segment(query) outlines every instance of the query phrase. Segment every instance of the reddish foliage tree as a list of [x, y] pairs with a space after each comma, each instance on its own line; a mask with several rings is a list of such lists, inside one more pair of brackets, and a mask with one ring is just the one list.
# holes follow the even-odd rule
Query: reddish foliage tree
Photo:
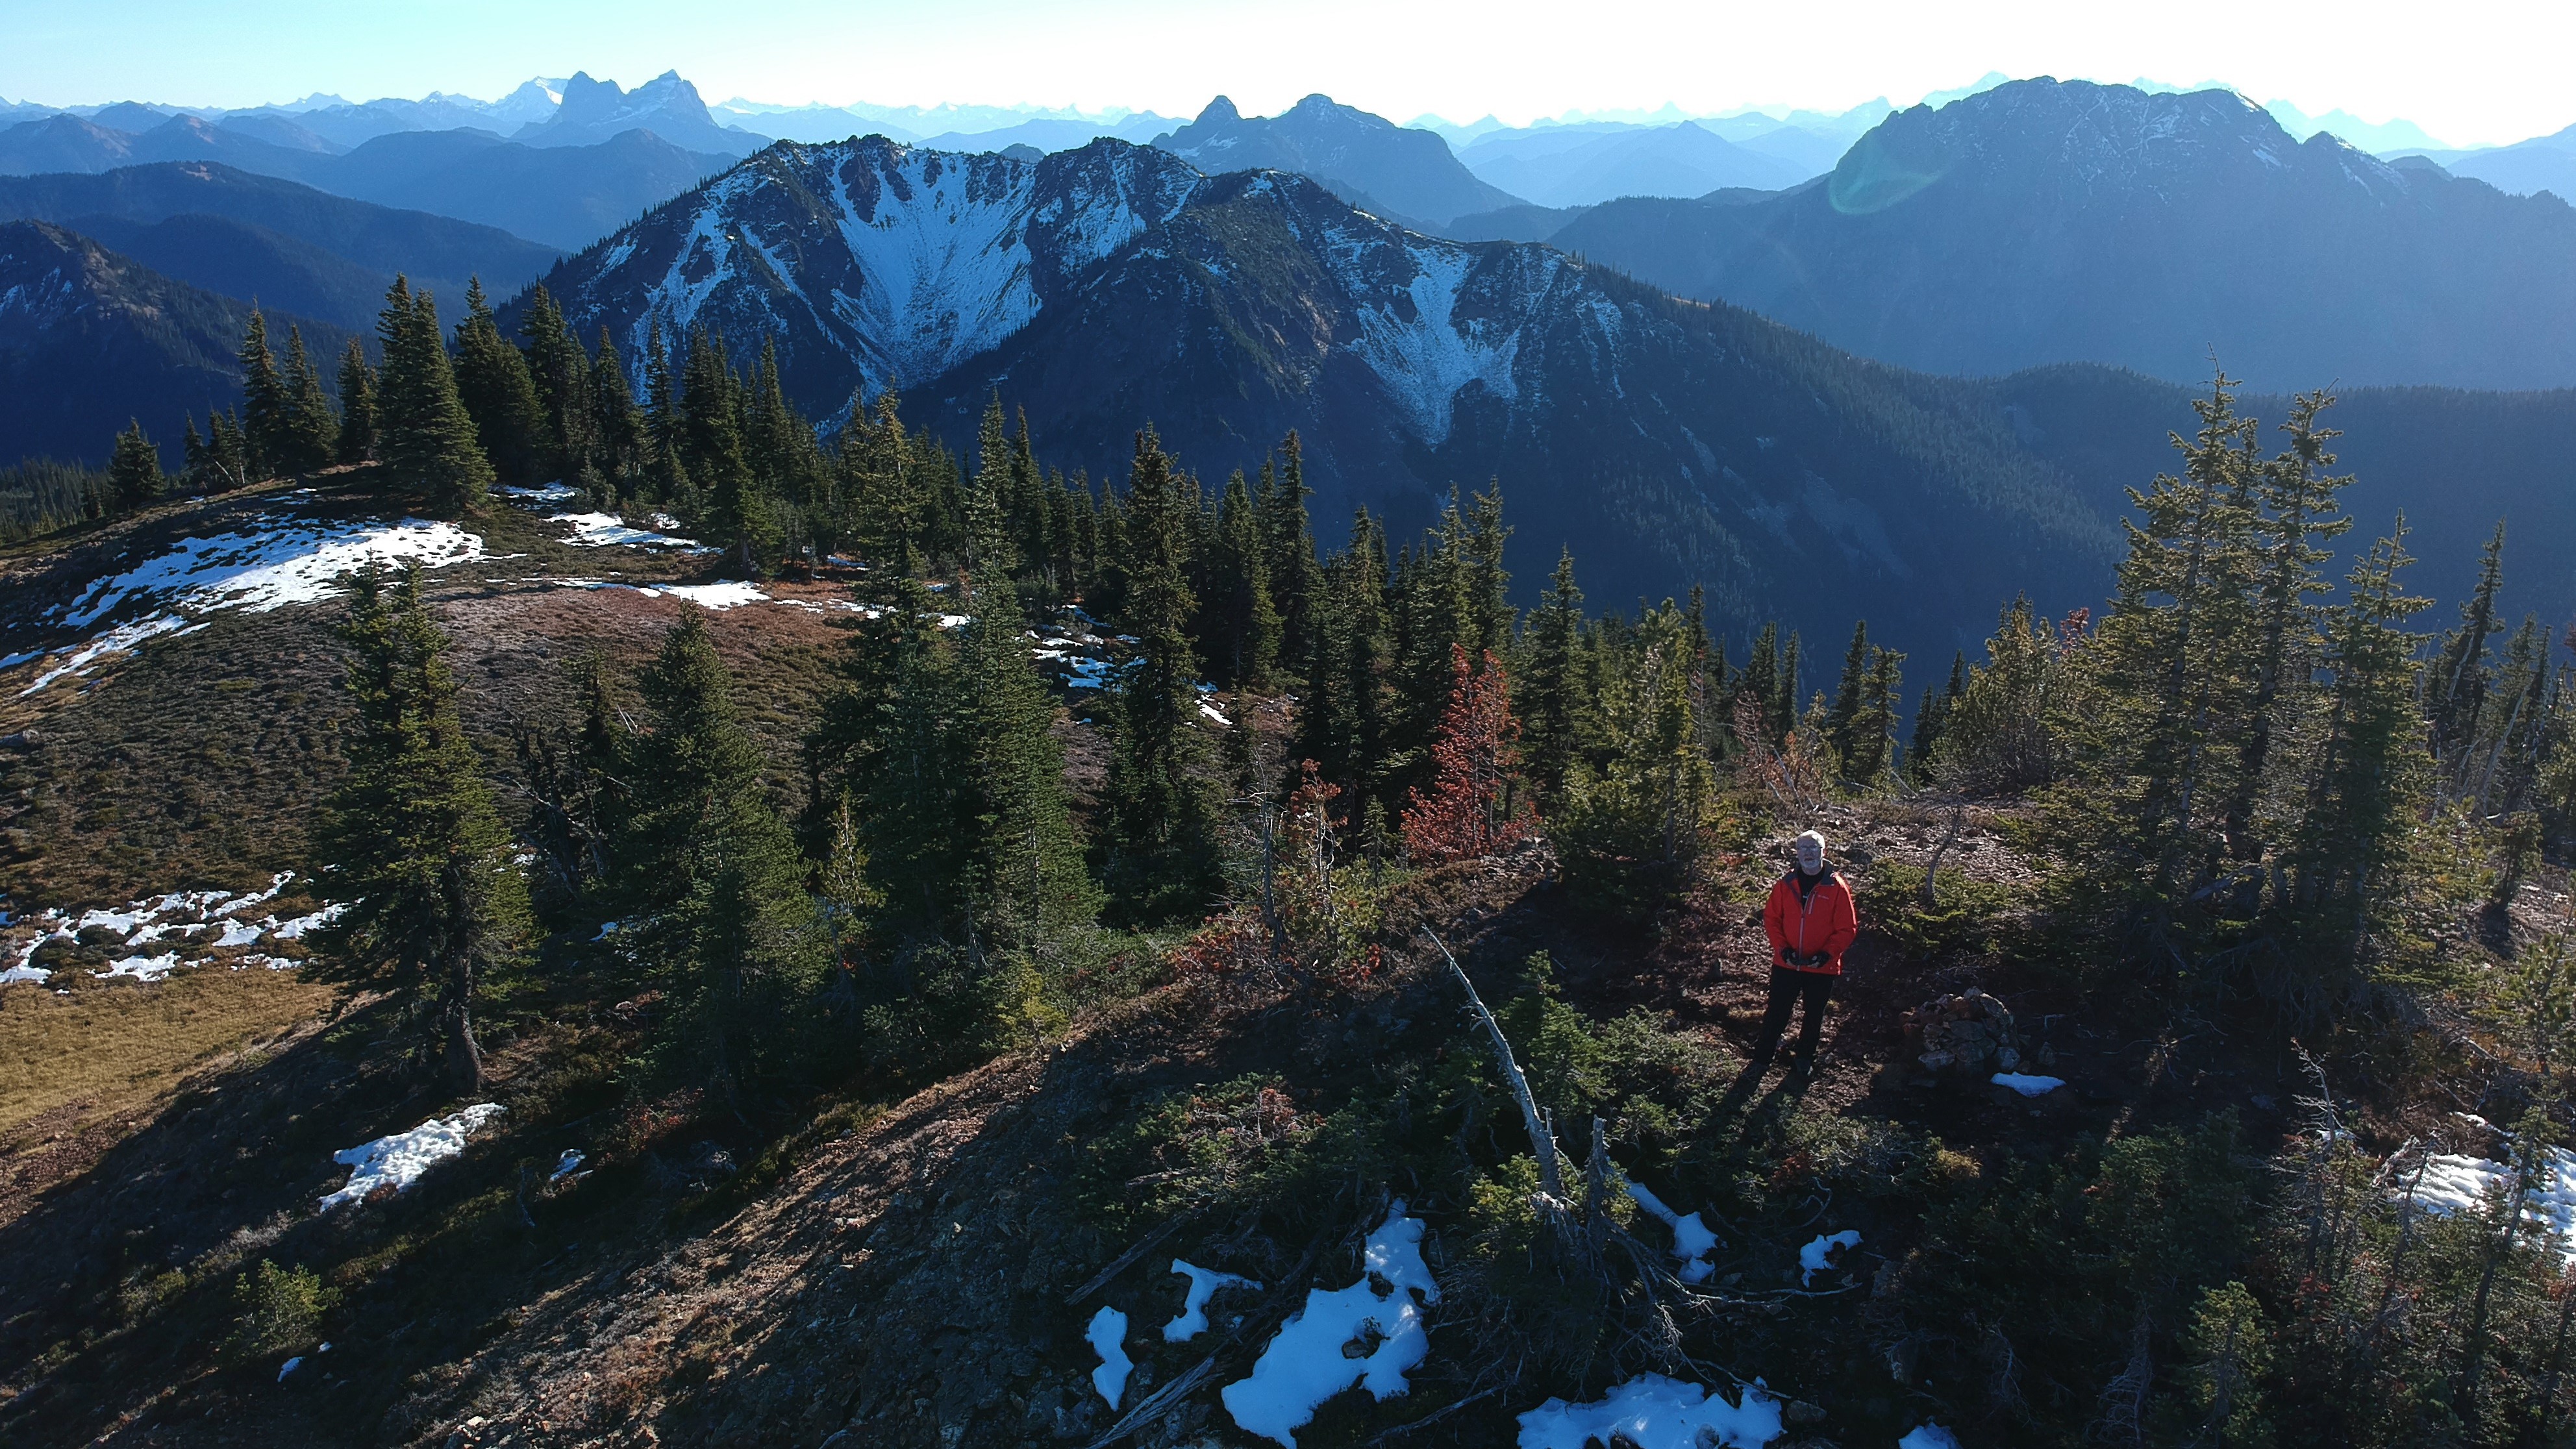
[[1471, 668], [1463, 646], [1453, 645], [1453, 688], [1432, 752], [1436, 771], [1429, 791], [1412, 789], [1402, 816], [1402, 835], [1412, 859], [1421, 864], [1496, 855], [1533, 836], [1538, 824], [1534, 811], [1519, 791], [1517, 777], [1519, 724], [1509, 708], [1507, 675], [1492, 650], [1483, 652], [1480, 668]]

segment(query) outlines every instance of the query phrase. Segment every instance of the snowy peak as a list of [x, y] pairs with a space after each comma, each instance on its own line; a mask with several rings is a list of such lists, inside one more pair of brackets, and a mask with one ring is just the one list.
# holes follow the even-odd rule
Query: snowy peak
[[785, 357], [806, 363], [796, 379], [810, 403], [830, 412], [857, 386], [873, 390], [917, 385], [1012, 336], [1076, 275], [1172, 217], [1202, 180], [1193, 168], [1160, 153], [1110, 141], [1028, 162], [1001, 155], [943, 153], [870, 137], [817, 147], [783, 143], [609, 238], [560, 270], [550, 285], [584, 329], [606, 324], [637, 357], [655, 329], [674, 340], [701, 326], [731, 337], [775, 336]]
[[694, 86], [675, 71], [667, 71], [631, 92], [624, 91], [613, 81], [597, 80], [580, 71], [563, 83], [560, 102], [546, 118], [525, 125], [511, 138], [532, 146], [591, 145], [634, 129], [649, 129], [679, 147], [739, 155], [757, 147], [763, 138], [721, 127], [713, 120]]

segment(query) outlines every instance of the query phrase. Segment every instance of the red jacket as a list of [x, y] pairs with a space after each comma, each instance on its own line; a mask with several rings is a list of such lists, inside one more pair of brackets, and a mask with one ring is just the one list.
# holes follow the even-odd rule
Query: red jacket
[[[1774, 884], [1763, 915], [1775, 967], [1840, 975], [1842, 956], [1857, 935], [1857, 915], [1851, 890], [1840, 874], [1829, 867], [1802, 899], [1795, 869]], [[1821, 953], [1826, 959], [1822, 966], [1795, 966], [1786, 960], [1784, 953], [1793, 951], [1809, 955]]]

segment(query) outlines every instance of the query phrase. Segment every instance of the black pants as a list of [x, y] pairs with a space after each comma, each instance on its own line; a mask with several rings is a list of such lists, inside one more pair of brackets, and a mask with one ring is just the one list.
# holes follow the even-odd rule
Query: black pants
[[1752, 1061], [1757, 1070], [1769, 1065], [1783, 1036], [1794, 1008], [1803, 1000], [1804, 1014], [1796, 1055], [1799, 1066], [1812, 1066], [1819, 1045], [1826, 1007], [1837, 976], [1825, 973], [1793, 970], [1775, 965], [1771, 973], [1766, 1011], [1760, 1042]]

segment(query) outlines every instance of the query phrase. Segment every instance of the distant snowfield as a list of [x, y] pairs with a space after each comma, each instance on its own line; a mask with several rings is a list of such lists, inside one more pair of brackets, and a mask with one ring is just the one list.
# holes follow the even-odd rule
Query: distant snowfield
[[248, 913], [280, 895], [293, 879], [293, 872], [279, 872], [264, 890], [244, 893], [217, 890], [167, 893], [79, 913], [51, 908], [32, 918], [33, 933], [15, 942], [10, 965], [0, 971], [0, 984], [46, 984], [55, 973], [33, 962], [46, 943], [75, 941], [84, 930], [103, 929], [119, 937], [128, 953], [94, 975], [157, 983], [181, 967], [200, 967], [220, 961], [236, 970], [257, 966], [273, 970], [290, 969], [297, 963], [261, 953], [224, 958], [203, 953], [218, 950], [237, 950], [269, 942], [299, 941], [311, 930], [334, 921], [346, 906], [333, 904], [308, 914], [282, 920], [271, 911], [253, 920]]

